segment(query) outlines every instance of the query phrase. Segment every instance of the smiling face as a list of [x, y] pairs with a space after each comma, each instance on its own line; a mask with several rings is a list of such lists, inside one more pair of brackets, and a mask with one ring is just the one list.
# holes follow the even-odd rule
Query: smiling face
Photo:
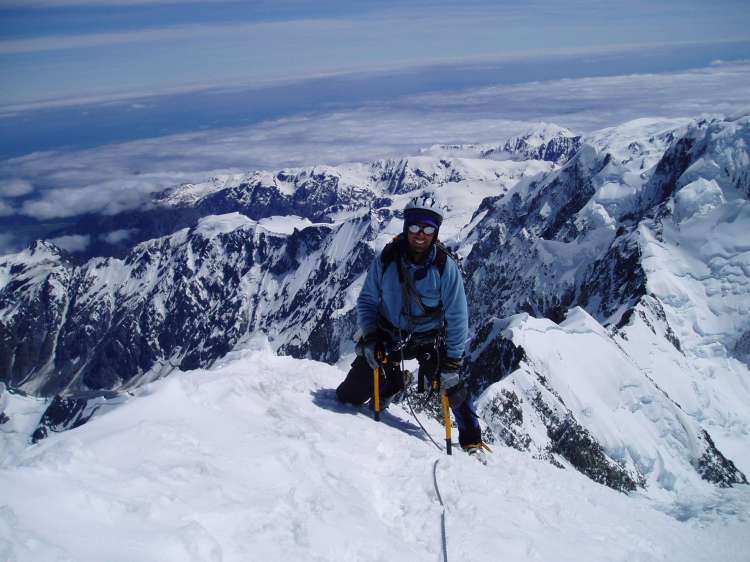
[[[435, 237], [435, 233], [431, 234], [426, 234], [421, 228], [417, 234], [407, 230], [407, 239], [413, 260], [417, 262], [421, 261], [426, 255]], [[430, 226], [425, 224], [420, 224], [420, 226]]]

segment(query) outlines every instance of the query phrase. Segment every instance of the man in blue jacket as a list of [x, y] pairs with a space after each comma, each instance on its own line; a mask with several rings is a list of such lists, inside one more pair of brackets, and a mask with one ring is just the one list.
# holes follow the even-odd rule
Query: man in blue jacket
[[384, 403], [404, 389], [403, 373], [398, 366], [403, 359], [418, 359], [420, 375], [438, 382], [448, 396], [459, 431], [459, 444], [470, 454], [482, 454], [481, 432], [476, 414], [472, 410], [467, 390], [459, 374], [461, 368], [468, 331], [467, 302], [461, 273], [455, 261], [436, 243], [443, 218], [443, 207], [433, 196], [414, 197], [405, 207], [403, 233], [386, 246], [379, 258], [373, 261], [357, 302], [357, 318], [362, 337], [357, 346], [357, 356], [347, 376], [336, 390], [339, 401], [360, 405], [372, 395], [373, 369], [380, 366], [385, 375], [380, 387]]

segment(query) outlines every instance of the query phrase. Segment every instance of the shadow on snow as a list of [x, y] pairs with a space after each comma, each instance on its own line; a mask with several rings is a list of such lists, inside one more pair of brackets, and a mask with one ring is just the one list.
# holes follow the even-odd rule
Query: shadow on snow
[[[359, 415], [365, 415], [372, 418], [373, 413], [368, 404], [365, 404], [360, 406], [344, 403], [337, 399], [335, 389], [329, 388], [322, 388], [311, 391], [312, 400], [315, 405], [323, 409], [340, 414]], [[381, 411], [381, 423], [424, 441], [429, 441], [419, 426], [404, 420], [388, 411], [388, 410]]]

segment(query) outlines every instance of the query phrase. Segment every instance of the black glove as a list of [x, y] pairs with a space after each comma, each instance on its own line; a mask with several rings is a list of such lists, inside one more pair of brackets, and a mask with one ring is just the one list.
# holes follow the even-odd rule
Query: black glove
[[463, 361], [460, 359], [446, 358], [441, 361], [440, 370], [441, 376], [440, 385], [443, 390], [447, 392], [455, 386], [459, 384], [460, 380], [459, 372]]
[[355, 348], [355, 353], [359, 356], [364, 357], [370, 367], [374, 369], [381, 367], [378, 357], [384, 357], [384, 347], [380, 341], [376, 334], [370, 334], [365, 336], [361, 337]]
[[466, 400], [468, 393], [462, 380], [459, 374], [462, 363], [461, 359], [446, 358], [442, 361], [441, 366], [440, 382], [441, 388], [447, 395], [450, 403], [451, 408], [457, 408]]

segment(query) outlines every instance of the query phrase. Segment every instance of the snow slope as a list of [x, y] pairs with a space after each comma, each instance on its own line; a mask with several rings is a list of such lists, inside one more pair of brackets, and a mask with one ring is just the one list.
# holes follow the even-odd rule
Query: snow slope
[[[513, 450], [499, 446], [485, 467], [460, 452], [449, 458], [435, 450], [403, 408], [394, 405], [377, 425], [364, 410], [340, 406], [330, 396], [344, 373], [331, 365], [273, 355], [266, 341], [254, 339], [210, 369], [187, 372], [143, 386], [135, 397], [119, 407], [102, 409], [87, 425], [51, 436], [36, 445], [9, 451], [0, 465], [0, 559], [12, 561], [152, 561], [345, 560], [432, 561], [441, 559], [440, 521], [441, 509], [433, 484], [432, 466], [438, 458], [437, 481], [446, 509], [448, 560], [657, 561], [743, 561], [749, 547], [750, 492], [745, 485], [729, 489], [706, 488], [704, 496], [650, 498], [642, 494], [626, 495], [593, 483], [575, 470], [562, 470]], [[435, 439], [442, 437], [438, 423], [422, 417]]]
[[711, 432], [719, 447], [729, 456], [736, 458], [740, 468], [750, 471], [750, 450], [747, 445], [750, 437], [750, 370], [738, 350], [738, 344], [744, 334], [750, 333], [750, 238], [746, 235], [750, 224], [750, 155], [750, 117], [721, 122], [700, 123], [689, 128], [685, 138], [695, 143], [688, 152], [690, 164], [675, 182], [674, 195], [664, 202], [664, 211], [652, 221], [644, 221], [639, 227], [639, 242], [649, 295], [662, 304], [663, 312], [649, 320], [652, 333], [655, 323], [670, 327], [675, 345], [660, 349], [649, 333], [634, 326], [624, 328], [622, 344], [644, 372], [650, 373], [662, 389]]
[[[684, 411], [647, 376], [598, 322], [578, 306], [569, 311], [565, 320], [559, 323], [522, 314], [494, 322], [494, 329], [525, 354], [517, 369], [483, 392], [480, 409], [496, 435], [525, 445], [522, 449], [567, 465], [573, 465], [596, 481], [623, 490], [632, 490], [638, 485], [645, 485], [652, 496], [670, 491], [700, 494], [707, 480], [722, 484], [744, 482], [744, 477], [717, 451], [701, 426]], [[481, 347], [474, 351], [480, 360], [485, 351]]]

